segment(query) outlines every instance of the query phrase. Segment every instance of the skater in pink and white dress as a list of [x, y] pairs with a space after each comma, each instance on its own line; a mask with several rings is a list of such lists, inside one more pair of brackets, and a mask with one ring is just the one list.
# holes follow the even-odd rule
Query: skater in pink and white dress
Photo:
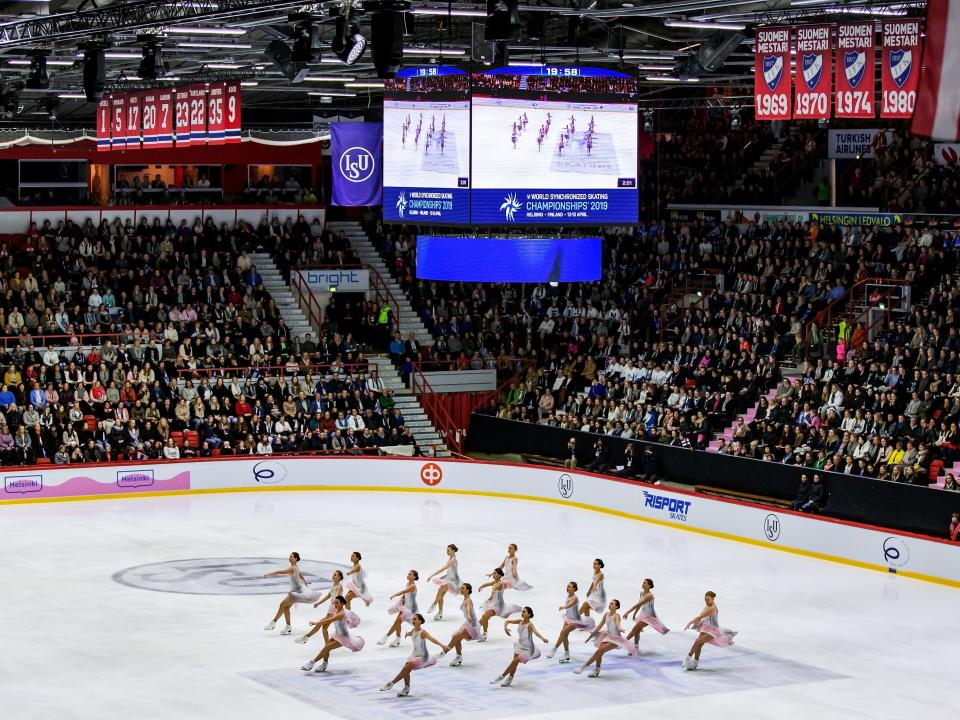
[[494, 615], [506, 619], [511, 615], [521, 611], [521, 606], [509, 605], [504, 601], [503, 594], [506, 586], [502, 582], [504, 575], [503, 570], [499, 567], [493, 570], [492, 574], [493, 580], [480, 586], [479, 591], [488, 587], [492, 588], [490, 597], [483, 606], [484, 612], [480, 620], [480, 625], [482, 629], [482, 634], [477, 642], [486, 642], [489, 622]]
[[385, 645], [390, 635], [397, 635], [388, 647], [398, 647], [401, 642], [401, 626], [403, 622], [410, 623], [418, 611], [416, 582], [419, 578], [418, 570], [410, 570], [407, 575], [407, 587], [391, 595], [389, 599], [397, 599], [388, 610], [389, 613], [396, 613], [396, 618], [385, 636], [378, 641], [377, 645]]
[[[435, 621], [442, 620], [443, 614], [444, 597], [448, 592], [455, 595], [460, 593], [461, 582], [458, 571], [458, 562], [456, 554], [459, 550], [455, 544], [449, 544], [447, 548], [447, 562], [439, 569], [430, 575], [427, 580], [439, 585], [435, 599], [428, 612], [432, 612], [436, 607], [437, 613], [434, 617]], [[442, 573], [443, 577], [436, 577]]]
[[[330, 601], [326, 616], [329, 616], [335, 612], [334, 606], [332, 600], [338, 596], [343, 596], [343, 573], [339, 570], [335, 570], [332, 575], [331, 580], [331, 586], [325, 595], [320, 598], [313, 606], [315, 609], [325, 602]], [[327, 626], [323, 626], [314, 624], [309, 631], [300, 637], [296, 638], [295, 642], [302, 644], [319, 631], [322, 631], [325, 644], [329, 638]], [[360, 620], [358, 615], [352, 611], [346, 610], [345, 617], [348, 627], [353, 628], [359, 624]]]
[[517, 624], [517, 638], [514, 644], [514, 654], [512, 660], [503, 673], [492, 680], [491, 684], [500, 684], [503, 688], [511, 685], [519, 664], [524, 664], [540, 657], [540, 653], [534, 642], [534, 637], [539, 638], [542, 642], [547, 643], [548, 639], [539, 633], [531, 621], [535, 612], [529, 607], [523, 607], [520, 619], [507, 620], [504, 625], [505, 634], [511, 635], [509, 625]]
[[619, 647], [624, 649], [632, 656], [638, 655], [639, 651], [635, 644], [624, 638], [622, 634], [621, 619], [619, 614], [620, 602], [614, 598], [609, 604], [607, 612], [602, 616], [595, 630], [587, 640], [593, 639], [596, 650], [589, 660], [578, 668], [575, 673], [579, 674], [595, 663], [595, 669], [587, 676], [595, 678], [599, 676], [603, 657], [606, 653]]
[[336, 649], [342, 647], [354, 652], [359, 652], [365, 645], [364, 638], [350, 634], [345, 614], [346, 608], [345, 597], [339, 596], [333, 599], [334, 612], [322, 620], [314, 622], [313, 624], [329, 627], [329, 638], [320, 652], [314, 659], [304, 664], [301, 669], [305, 671], [324, 672], [327, 668], [328, 660], [331, 652]]
[[642, 584], [642, 593], [636, 604], [623, 613], [623, 617], [626, 618], [633, 612], [633, 618], [637, 621], [625, 638], [639, 643], [639, 637], [644, 628], [649, 626], [660, 634], [666, 634], [670, 631], [660, 620], [656, 613], [654, 602], [655, 598], [652, 592], [654, 583], [652, 579], [646, 578]]
[[416, 612], [411, 619], [412, 629], [405, 634], [412, 639], [413, 649], [399, 673], [390, 681], [384, 684], [379, 690], [388, 691], [398, 682], [402, 680], [405, 687], [396, 695], [402, 698], [410, 693], [410, 677], [412, 672], [433, 666], [437, 659], [428, 653], [426, 642], [431, 642], [442, 648], [446, 647], [421, 627], [425, 621], [422, 615]]
[[355, 551], [351, 555], [352, 568], [347, 572], [348, 579], [344, 586], [348, 592], [345, 597], [346, 603], [348, 610], [353, 599], [360, 597], [368, 608], [373, 600], [372, 596], [367, 588], [365, 572], [360, 564], [362, 558], [360, 553]]
[[[527, 591], [533, 588], [527, 583], [520, 580], [517, 572], [518, 564], [518, 559], [516, 555], [517, 549], [517, 545], [512, 543], [508, 546], [507, 555], [498, 567], [502, 571], [503, 577], [501, 582], [505, 588], [521, 591]], [[494, 576], [490, 573], [489, 577]]]
[[582, 616], [579, 609], [579, 600], [576, 595], [578, 584], [574, 581], [570, 581], [566, 587], [567, 596], [565, 603], [559, 607], [563, 624], [560, 634], [554, 646], [547, 654], [547, 658], [553, 658], [558, 648], [562, 645], [564, 649], [564, 653], [559, 662], [564, 663], [570, 662], [569, 643], [569, 634], [576, 630], [592, 631], [596, 625], [592, 618]]
[[584, 602], [580, 608], [580, 613], [585, 616], [589, 616], [591, 610], [600, 613], [604, 612], [607, 604], [606, 595], [604, 585], [604, 572], [603, 574], [604, 563], [602, 559], [596, 558], [593, 563], [593, 576], [591, 584]]
[[291, 552], [288, 558], [290, 567], [264, 574], [263, 578], [281, 575], [288, 575], [290, 582], [289, 592], [281, 602], [274, 618], [264, 629], [270, 631], [274, 630], [277, 622], [282, 615], [285, 621], [285, 625], [280, 634], [287, 635], [292, 633], [290, 614], [290, 608], [297, 603], [312, 603], [318, 601], [323, 591], [309, 589], [309, 584], [298, 567], [300, 556], [298, 552]]
[[476, 640], [482, 636], [483, 630], [478, 621], [472, 599], [472, 585], [464, 582], [461, 586], [461, 593], [463, 600], [461, 607], [464, 617], [464, 622], [452, 636], [441, 655], [446, 655], [452, 647], [456, 650], [455, 658], [450, 661], [450, 667], [459, 667], [462, 663], [462, 643], [466, 640]]
[[700, 614], [687, 623], [684, 629], [696, 629], [699, 634], [687, 656], [682, 661], [683, 668], [687, 670], [697, 670], [702, 648], [706, 643], [720, 647], [727, 647], [733, 644], [733, 639], [738, 633], [720, 626], [718, 620], [718, 608], [715, 602], [716, 593], [708, 590], [705, 594], [705, 606]]

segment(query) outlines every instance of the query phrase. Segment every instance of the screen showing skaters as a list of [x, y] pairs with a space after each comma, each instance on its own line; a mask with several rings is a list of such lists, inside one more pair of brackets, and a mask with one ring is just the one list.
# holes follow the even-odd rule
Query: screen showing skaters
[[[447, 546], [448, 559], [442, 567], [430, 575], [428, 579], [439, 586], [435, 599], [429, 610], [428, 614], [436, 608], [438, 613], [433, 617], [436, 622], [443, 619], [443, 608], [445, 596], [448, 592], [455, 595], [460, 592], [461, 582], [458, 571], [457, 548], [456, 544], [451, 544]], [[444, 577], [437, 577], [442, 573]]]
[[720, 647], [727, 647], [733, 644], [733, 639], [738, 633], [720, 626], [718, 619], [718, 608], [715, 601], [716, 593], [712, 591], [707, 591], [704, 598], [705, 606], [699, 615], [688, 622], [684, 629], [692, 629], [697, 630], [699, 634], [687, 656], [682, 660], [682, 665], [685, 670], [697, 670], [702, 648], [706, 643]]
[[476, 640], [482, 635], [483, 630], [478, 621], [472, 598], [472, 585], [464, 582], [461, 587], [461, 593], [463, 600], [461, 607], [465, 621], [452, 636], [449, 642], [441, 654], [441, 657], [447, 654], [452, 647], [456, 650], [456, 654], [450, 663], [450, 667], [459, 667], [462, 663], [462, 643], [466, 640]]
[[410, 570], [406, 577], [408, 585], [401, 590], [391, 595], [389, 599], [396, 599], [395, 603], [388, 609], [388, 613], [396, 613], [397, 616], [388, 632], [378, 641], [378, 645], [385, 645], [390, 635], [397, 635], [388, 647], [398, 647], [401, 642], [401, 626], [403, 622], [411, 623], [414, 616], [418, 611], [416, 583], [420, 577], [417, 570]]
[[639, 651], [636, 645], [623, 637], [619, 610], [621, 606], [619, 600], [614, 599], [609, 603], [607, 611], [601, 618], [596, 629], [587, 640], [593, 639], [596, 650], [586, 663], [580, 666], [574, 673], [580, 674], [585, 671], [591, 664], [595, 664], [595, 668], [587, 677], [595, 678], [599, 676], [603, 657], [606, 653], [619, 647], [625, 649], [631, 657], [638, 655]]
[[480, 620], [482, 634], [477, 642], [485, 642], [487, 638], [489, 621], [494, 615], [506, 619], [511, 615], [521, 611], [521, 607], [516, 605], [508, 605], [504, 600], [503, 595], [505, 588], [503, 583], [504, 571], [499, 567], [492, 572], [493, 580], [480, 586], [479, 591], [488, 587], [492, 588], [490, 596], [483, 606], [484, 612]]
[[[333, 601], [337, 596], [343, 596], [343, 572], [335, 569], [331, 578], [331, 586], [327, 593], [312, 606], [316, 608], [325, 602], [330, 602], [326, 615], [327, 618], [335, 612]], [[325, 644], [329, 639], [327, 626], [311, 622], [311, 629], [306, 633], [296, 638], [295, 643], [303, 644], [318, 631], [322, 631]], [[346, 609], [345, 616], [348, 627], [355, 628], [360, 622], [359, 615]]]
[[[505, 588], [521, 591], [527, 591], [533, 588], [527, 583], [520, 580], [518, 574], [517, 544], [512, 543], [508, 546], [507, 555], [498, 567], [502, 572], [502, 583]], [[492, 574], [487, 576], [492, 577]]]
[[637, 621], [626, 637], [629, 640], [638, 643], [640, 634], [645, 627], [650, 627], [660, 634], [666, 634], [670, 631], [662, 622], [657, 615], [654, 603], [655, 599], [653, 593], [654, 583], [652, 579], [648, 578], [642, 582], [642, 593], [636, 604], [623, 613], [623, 617], [627, 618], [632, 612], [633, 618]]
[[523, 607], [520, 618], [506, 621], [504, 625], [505, 633], [510, 636], [510, 625], [517, 624], [517, 637], [514, 643], [514, 654], [512, 660], [503, 673], [492, 680], [491, 684], [499, 684], [503, 687], [509, 687], [512, 683], [518, 666], [540, 657], [540, 653], [534, 641], [534, 637], [539, 638], [542, 642], [547, 643], [548, 639], [540, 634], [532, 622], [535, 612], [529, 607]]
[[604, 563], [602, 559], [596, 558], [593, 563], [593, 577], [585, 601], [579, 610], [584, 616], [589, 616], [591, 609], [598, 613], [603, 613], [607, 605], [604, 584], [604, 572], [603, 574]]
[[291, 552], [288, 558], [290, 566], [284, 569], [274, 571], [264, 574], [263, 578], [288, 574], [290, 582], [290, 589], [287, 595], [281, 602], [274, 618], [264, 629], [268, 631], [274, 630], [277, 622], [282, 615], [286, 624], [281, 631], [280, 635], [288, 635], [292, 633], [290, 613], [290, 608], [297, 603], [314, 603], [322, 596], [322, 591], [310, 590], [308, 582], [301, 572], [298, 566], [300, 555], [296, 552]]
[[561, 612], [561, 617], [563, 625], [555, 645], [547, 654], [547, 658], [553, 658], [558, 648], [562, 645], [565, 651], [558, 663], [570, 663], [569, 640], [570, 633], [576, 630], [593, 631], [596, 622], [591, 618], [582, 616], [579, 607], [580, 603], [576, 593], [579, 585], [574, 581], [570, 581], [566, 587], [567, 596], [565, 603], [558, 608]]
[[430, 655], [426, 645], [427, 641], [431, 642], [442, 648], [446, 648], [428, 632], [422, 628], [425, 622], [422, 614], [416, 613], [411, 618], [412, 629], [405, 634], [412, 639], [413, 650], [398, 674], [390, 681], [384, 684], [379, 690], [388, 691], [398, 682], [402, 680], [404, 684], [403, 689], [396, 696], [403, 697], [409, 695], [411, 676], [412, 672], [433, 666], [436, 662], [436, 658]]
[[344, 597], [338, 596], [333, 601], [334, 612], [322, 620], [315, 623], [324, 626], [329, 626], [329, 638], [322, 649], [314, 659], [304, 664], [301, 669], [305, 671], [322, 672], [326, 671], [330, 654], [336, 649], [342, 647], [354, 652], [359, 652], [365, 644], [363, 637], [351, 635], [346, 621], [346, 602]]
[[373, 600], [372, 596], [367, 588], [365, 572], [360, 564], [362, 557], [359, 552], [355, 551], [350, 556], [352, 567], [347, 573], [348, 578], [345, 586], [347, 593], [345, 597], [346, 603], [346, 607], [350, 610], [350, 605], [353, 600], [359, 597], [369, 607]]

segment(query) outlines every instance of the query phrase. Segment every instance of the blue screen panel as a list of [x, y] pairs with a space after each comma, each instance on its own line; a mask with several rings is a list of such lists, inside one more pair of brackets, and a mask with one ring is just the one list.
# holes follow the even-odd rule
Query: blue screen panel
[[545, 282], [589, 282], [601, 279], [601, 242], [600, 237], [551, 239], [537, 238], [478, 238], [417, 236], [417, 277], [421, 279], [447, 281], [540, 283]]

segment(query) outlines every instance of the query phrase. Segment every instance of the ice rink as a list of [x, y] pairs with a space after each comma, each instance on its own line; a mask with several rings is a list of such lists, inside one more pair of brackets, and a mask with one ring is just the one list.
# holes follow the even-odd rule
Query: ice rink
[[[637, 128], [636, 106], [474, 98], [472, 111], [473, 145], [473, 184], [478, 190], [515, 187], [552, 189], [617, 189], [619, 178], [636, 178]], [[586, 135], [592, 118], [595, 123], [589, 149]], [[560, 134], [567, 135], [560, 149]], [[524, 128], [521, 121], [525, 114], [527, 123]], [[565, 130], [572, 123], [572, 132]], [[548, 113], [551, 122], [547, 130]]]
[[[459, 188], [459, 178], [469, 178], [469, 162], [470, 114], [468, 102], [452, 102], [430, 103], [406, 101], [384, 101], [384, 186], [391, 187]], [[443, 149], [439, 145], [440, 129], [445, 129]], [[410, 118], [405, 140], [403, 130]], [[421, 131], [418, 138], [416, 131], [422, 120]], [[432, 140], [427, 141], [433, 123]]]
[[[454, 714], [461, 718], [694, 718], [945, 718], [955, 716], [953, 612], [960, 597], [955, 589], [593, 512], [538, 502], [430, 493], [260, 492], [0, 506], [5, 556], [0, 573], [0, 603], [7, 617], [0, 635], [0, 715], [6, 720], [30, 718], [350, 718], [407, 718]], [[568, 579], [586, 589], [594, 556], [605, 559], [607, 596], [633, 605], [645, 576], [655, 579], [658, 612], [673, 633], [641, 635], [641, 657], [609, 653], [601, 677], [591, 679], [544, 657], [521, 667], [510, 689], [488, 684], [510, 660], [512, 645], [495, 618], [487, 643], [466, 642], [463, 666], [451, 669], [445, 661], [415, 674], [409, 698], [377, 691], [401, 666], [410, 648], [384, 649], [374, 643], [389, 628], [388, 595], [401, 589], [408, 568], [420, 570], [420, 611], [428, 609], [436, 588], [425, 577], [444, 563], [444, 547], [459, 544], [461, 577], [477, 586], [502, 559], [508, 542], [518, 543], [519, 575], [535, 587], [527, 593], [508, 591], [507, 601], [534, 607], [538, 629], [552, 640], [560, 628], [558, 611]], [[298, 667], [321, 648], [317, 637], [304, 647], [292, 639], [324, 611], [295, 608], [293, 638], [265, 631], [287, 584], [258, 579], [264, 571], [282, 568], [291, 549], [302, 554], [305, 569], [328, 573], [333, 564], [347, 564], [351, 550], [362, 551], [374, 605], [354, 604], [363, 621], [356, 631], [368, 644], [359, 654], [336, 650], [325, 674], [305, 674]], [[699, 670], [685, 673], [679, 663], [695, 636], [681, 629], [700, 609], [707, 589], [716, 590], [721, 624], [739, 631], [734, 648], [705, 647]], [[425, 626], [444, 641], [462, 622], [457, 603], [449, 599], [443, 621]], [[571, 636], [575, 662], [592, 652], [580, 632]]]

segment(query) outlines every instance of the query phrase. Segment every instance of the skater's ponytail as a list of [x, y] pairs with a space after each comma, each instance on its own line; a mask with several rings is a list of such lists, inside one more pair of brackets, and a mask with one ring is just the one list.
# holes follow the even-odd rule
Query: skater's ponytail
[[298, 563], [301, 559], [299, 553], [295, 551], [291, 552], [291, 554], [295, 559]]
[[504, 577], [504, 571], [500, 568], [498, 567], [493, 570], [493, 574], [495, 575], [497, 579]]
[[458, 552], [458, 548], [454, 543], [453, 545], [452, 543], [448, 545], [448, 548], [452, 550], [454, 553]]
[[704, 594], [707, 596], [715, 599], [716, 597], [716, 593], [713, 591], [708, 591]]

